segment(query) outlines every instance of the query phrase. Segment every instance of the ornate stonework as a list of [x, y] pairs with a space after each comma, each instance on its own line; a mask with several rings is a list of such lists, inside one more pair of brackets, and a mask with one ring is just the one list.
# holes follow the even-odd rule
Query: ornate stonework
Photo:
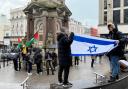
[[38, 1], [33, 0], [32, 1], [24, 10], [25, 14], [29, 17], [27, 17], [28, 19], [28, 24], [27, 35], [28, 40], [30, 40], [32, 35], [33, 34], [38, 31], [39, 35], [39, 46], [44, 46], [44, 45], [48, 47], [51, 45], [56, 44], [56, 32], [60, 30], [60, 26], [61, 27], [63, 26], [68, 27], [68, 19], [71, 14], [70, 10], [68, 9], [66, 5], [61, 3], [61, 4], [56, 3], [55, 1], [60, 1], [58, 0], [36, 0]]
[[30, 0], [33, 2], [46, 3], [50, 3], [51, 5], [51, 3], [64, 4], [65, 2], [65, 0]]

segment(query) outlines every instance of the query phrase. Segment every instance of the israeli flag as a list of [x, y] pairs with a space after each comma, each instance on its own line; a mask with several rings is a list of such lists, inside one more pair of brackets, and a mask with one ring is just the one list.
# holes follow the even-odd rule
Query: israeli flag
[[71, 44], [71, 48], [72, 56], [83, 56], [87, 55], [89, 56], [101, 54], [105, 54], [105, 53], [110, 51], [117, 46], [116, 40], [112, 40], [101, 38], [90, 36], [85, 35], [81, 35], [75, 34], [72, 45]]

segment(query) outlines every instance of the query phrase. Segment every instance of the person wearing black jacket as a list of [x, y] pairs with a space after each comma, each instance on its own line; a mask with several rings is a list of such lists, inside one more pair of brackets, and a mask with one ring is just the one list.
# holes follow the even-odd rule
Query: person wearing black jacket
[[109, 36], [110, 39], [117, 40], [116, 44], [114, 45], [118, 44], [117, 47], [116, 47], [113, 49], [107, 54], [110, 60], [110, 62], [112, 66], [112, 71], [111, 69], [112, 75], [110, 76], [110, 80], [107, 82], [113, 82], [117, 79], [119, 79], [119, 75], [120, 67], [118, 62], [120, 58], [120, 57], [124, 55], [125, 41], [125, 39], [120, 31], [118, 31], [117, 26], [118, 25], [108, 24]]
[[[70, 67], [72, 64], [72, 63], [71, 48], [72, 47], [70, 47], [73, 41], [74, 34], [72, 31], [69, 37], [68, 36], [66, 33], [62, 32], [61, 32], [57, 34], [58, 48], [58, 53], [59, 65], [58, 78], [59, 84], [67, 85], [71, 85], [73, 84], [69, 83], [68, 79], [70, 68]], [[64, 70], [64, 80], [62, 80], [62, 74]]]
[[41, 72], [43, 71], [41, 66], [42, 64], [42, 56], [41, 52], [42, 50], [38, 48], [36, 48], [34, 56], [34, 61], [37, 67], [37, 74], [43, 73]]
[[75, 56], [75, 65], [77, 65], [78, 67], [79, 63], [79, 59], [80, 61], [79, 57]]
[[32, 52], [33, 48], [31, 45], [28, 49], [28, 56], [27, 60], [28, 68], [28, 75], [32, 75], [32, 70], [33, 58], [33, 50]]

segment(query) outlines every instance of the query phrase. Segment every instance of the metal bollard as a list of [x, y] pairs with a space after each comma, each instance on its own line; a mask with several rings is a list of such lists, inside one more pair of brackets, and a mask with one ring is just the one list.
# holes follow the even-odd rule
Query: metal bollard
[[84, 56], [84, 62], [86, 62], [86, 56]]
[[5, 67], [5, 59], [3, 59], [3, 67]]
[[8, 60], [7, 58], [7, 67], [9, 65]]

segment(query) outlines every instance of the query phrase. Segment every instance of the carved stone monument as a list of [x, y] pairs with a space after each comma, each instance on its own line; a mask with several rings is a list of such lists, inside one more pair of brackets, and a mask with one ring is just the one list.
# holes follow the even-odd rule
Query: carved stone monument
[[27, 40], [30, 40], [32, 37], [34, 33], [38, 31], [39, 35], [38, 44], [40, 46], [44, 46], [44, 45], [48, 47], [51, 45], [56, 44], [56, 32], [61, 30], [59, 28], [63, 26], [68, 27], [68, 23], [69, 17], [70, 17], [72, 13], [71, 12], [67, 7], [65, 4], [65, 0], [32, 0], [30, 4], [24, 9], [24, 12], [27, 16]]

